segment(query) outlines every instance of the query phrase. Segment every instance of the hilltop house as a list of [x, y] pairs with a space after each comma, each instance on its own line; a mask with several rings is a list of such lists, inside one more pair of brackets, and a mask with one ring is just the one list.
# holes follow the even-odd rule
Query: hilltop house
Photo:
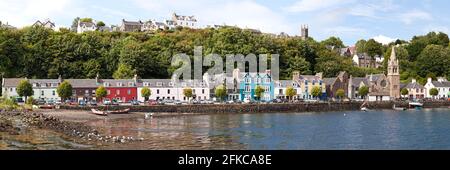
[[173, 13], [172, 16], [172, 20], [176, 27], [177, 26], [192, 28], [197, 28], [197, 19], [193, 16], [186, 16], [178, 15], [175, 13]]
[[127, 21], [124, 19], [122, 19], [122, 23], [119, 28], [120, 31], [125, 32], [133, 32], [142, 31], [142, 28], [144, 23], [141, 21]]
[[78, 19], [77, 29], [77, 33], [83, 33], [89, 31], [95, 31], [97, 30], [97, 26], [93, 21], [89, 22], [83, 22], [79, 20]]
[[363, 54], [355, 54], [352, 59], [355, 66], [359, 67], [368, 68], [377, 68], [381, 67], [385, 57], [377, 55], [373, 57], [370, 56], [365, 53]]
[[154, 20], [149, 20], [151, 21], [147, 21], [143, 23], [142, 27], [142, 31], [150, 31], [163, 30], [167, 27], [166, 24], [162, 22], [158, 22]]

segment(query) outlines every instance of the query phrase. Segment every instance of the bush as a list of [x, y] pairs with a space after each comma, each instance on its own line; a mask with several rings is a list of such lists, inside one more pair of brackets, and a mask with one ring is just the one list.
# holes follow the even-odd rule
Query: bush
[[16, 109], [20, 106], [14, 101], [16, 100], [8, 99], [4, 99], [0, 104], [0, 109], [5, 109], [3, 110], [11, 111]]
[[34, 103], [34, 98], [33, 97], [29, 97], [26, 102], [27, 105], [33, 105]]

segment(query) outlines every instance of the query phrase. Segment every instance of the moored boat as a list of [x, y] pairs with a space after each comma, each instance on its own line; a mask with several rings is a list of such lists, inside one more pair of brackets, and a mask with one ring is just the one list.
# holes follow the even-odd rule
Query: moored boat
[[112, 111], [105, 111], [109, 114], [128, 114], [130, 110], [128, 107], [127, 109]]
[[106, 112], [94, 109], [91, 109], [92, 113], [97, 115], [106, 116], [109, 114]]
[[402, 107], [396, 107], [395, 103], [393, 106], [393, 110], [402, 111], [408, 110], [406, 108]]

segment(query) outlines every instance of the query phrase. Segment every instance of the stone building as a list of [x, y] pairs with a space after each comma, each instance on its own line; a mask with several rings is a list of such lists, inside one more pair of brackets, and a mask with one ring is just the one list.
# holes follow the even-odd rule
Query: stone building
[[390, 58], [388, 62], [388, 72], [387, 76], [389, 83], [390, 93], [390, 97], [393, 99], [398, 99], [401, 97], [400, 94], [400, 75], [399, 62], [397, 58], [396, 59], [395, 47], [392, 47], [391, 57]]
[[347, 72], [343, 71], [341, 72], [340, 72], [338, 76], [333, 78], [325, 78], [323, 79], [326, 86], [327, 97], [330, 99], [334, 99], [337, 98], [336, 94], [339, 89], [345, 90], [344, 91], [344, 97], [346, 97], [348, 96], [349, 88], [348, 89], [349, 84], [349, 80], [350, 76]]
[[142, 31], [143, 23], [142, 21], [127, 21], [124, 19], [123, 18], [122, 23], [119, 28], [120, 31], [125, 32], [133, 32]]

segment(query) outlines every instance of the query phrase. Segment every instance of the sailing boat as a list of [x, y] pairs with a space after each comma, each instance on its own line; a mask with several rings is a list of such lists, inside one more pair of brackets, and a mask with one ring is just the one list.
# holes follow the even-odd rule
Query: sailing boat
[[361, 106], [361, 111], [367, 112], [368, 111], [370, 110], [366, 107], [364, 106], [369, 104], [367, 103], [366, 99], [363, 104]]

